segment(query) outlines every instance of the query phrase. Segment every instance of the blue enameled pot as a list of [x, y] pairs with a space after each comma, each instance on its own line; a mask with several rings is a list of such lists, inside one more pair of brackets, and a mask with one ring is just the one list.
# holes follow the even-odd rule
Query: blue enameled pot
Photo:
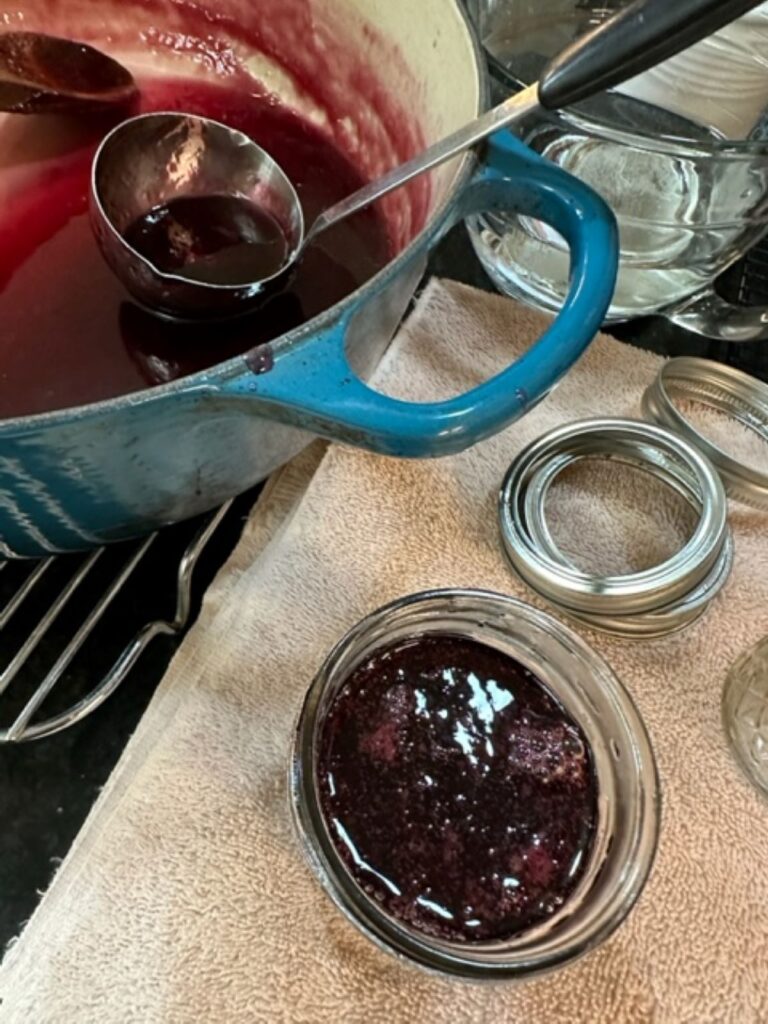
[[[498, 431], [528, 411], [552, 389], [591, 343], [611, 300], [617, 267], [617, 236], [612, 212], [589, 188], [531, 152], [507, 132], [494, 137], [480, 163], [472, 154], [433, 175], [431, 208], [425, 225], [382, 272], [342, 303], [267, 347], [171, 384], [97, 404], [0, 422], [0, 550], [10, 558], [81, 549], [134, 535], [203, 512], [259, 482], [300, 451], [317, 434], [387, 455], [420, 458], [455, 453]], [[441, 402], [416, 405], [379, 395], [364, 384], [398, 326], [424, 270], [428, 252], [448, 228], [468, 215], [490, 209], [516, 210], [549, 223], [570, 243], [573, 264], [571, 290], [563, 311], [534, 347], [500, 375], [463, 395]], [[369, 50], [368, 65], [387, 68], [387, 87], [408, 111], [416, 103], [427, 143], [474, 117], [486, 103], [483, 62], [459, 0], [387, 0], [301, 0], [312, 8], [316, 33], [325, 25], [336, 40], [348, 37], [350, 52]], [[120, 18], [126, 61], [130, 61], [138, 38], [146, 39], [147, 8], [162, 17], [160, 0], [73, 0], [67, 4], [31, 0], [13, 6], [25, 8], [25, 27], [74, 34], [51, 20], [63, 15], [77, 19], [77, 36], [115, 51], [115, 18]], [[215, 12], [244, 17], [285, 15], [294, 0], [204, 0]], [[218, 68], [190, 57], [190, 73], [215, 75]], [[140, 56], [161, 68], [164, 58], [158, 43]], [[166, 0], [170, 28], [180, 0]], [[340, 83], [348, 72], [343, 62], [336, 62]], [[175, 75], [185, 55], [173, 53]], [[264, 70], [258, 60], [249, 61], [256, 75]], [[226, 38], [228, 21], [213, 30]]]

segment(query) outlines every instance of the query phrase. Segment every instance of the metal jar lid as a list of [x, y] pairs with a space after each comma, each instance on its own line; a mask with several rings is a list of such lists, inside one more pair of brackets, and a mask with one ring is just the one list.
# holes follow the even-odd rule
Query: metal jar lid
[[714, 465], [722, 477], [728, 494], [734, 499], [764, 510], [768, 510], [768, 475], [733, 458], [699, 432], [682, 414], [674, 404], [674, 399], [692, 399], [727, 415], [755, 433], [768, 444], [768, 385], [736, 369], [708, 360], [690, 357], [680, 357], [667, 361], [643, 397], [643, 413], [652, 420], [671, 429], [695, 445]]
[[[701, 617], [729, 577], [733, 566], [734, 548], [731, 534], [728, 530], [721, 554], [710, 572], [696, 588], [679, 600], [659, 610], [632, 615], [604, 615], [567, 610], [568, 617], [586, 623], [599, 630], [635, 639], [653, 639], [685, 628]], [[573, 568], [556, 544], [549, 530], [544, 511], [550, 485], [567, 467], [580, 460], [575, 456], [562, 456], [542, 466], [530, 481], [526, 497], [526, 508], [535, 508], [537, 512], [525, 518], [533, 541], [552, 559]], [[670, 461], [661, 474], [654, 471], [653, 476], [664, 479], [666, 484], [680, 495], [700, 519], [702, 507], [693, 479], [683, 466]], [[634, 468], [647, 471], [647, 463], [629, 454], [625, 456], [612, 456], [611, 461], [629, 465]]]
[[[733, 561], [733, 545], [726, 518], [727, 504], [723, 485], [710, 462], [685, 440], [661, 427], [630, 420], [596, 419], [569, 424], [552, 431], [526, 448], [510, 467], [500, 495], [500, 521], [504, 549], [515, 571], [528, 585], [572, 616], [597, 628], [632, 637], [654, 637], [685, 627], [700, 616], [728, 579]], [[677, 554], [657, 567], [623, 576], [595, 576], [580, 571], [561, 554], [548, 529], [544, 507], [551, 484], [568, 465], [595, 456], [643, 469], [677, 491], [694, 509], [700, 519], [692, 537]]]

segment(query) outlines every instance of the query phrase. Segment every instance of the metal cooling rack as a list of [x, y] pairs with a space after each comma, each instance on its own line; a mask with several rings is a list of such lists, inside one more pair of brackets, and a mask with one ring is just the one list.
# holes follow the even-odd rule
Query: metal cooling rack
[[[223, 524], [235, 502], [230, 502], [217, 511], [193, 522], [155, 533], [139, 541], [109, 546], [84, 555], [51, 557], [38, 562], [0, 562], [0, 743], [17, 743], [49, 737], [72, 726], [99, 708], [118, 688], [151, 642], [159, 636], [179, 636], [189, 624], [193, 610], [193, 574], [204, 552]], [[161, 594], [169, 608], [163, 615]]]

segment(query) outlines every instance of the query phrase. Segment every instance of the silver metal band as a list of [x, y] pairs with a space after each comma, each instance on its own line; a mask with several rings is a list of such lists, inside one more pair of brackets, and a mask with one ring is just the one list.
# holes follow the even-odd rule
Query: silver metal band
[[[514, 570], [531, 587], [574, 618], [599, 629], [629, 637], [646, 638], [663, 635], [687, 626], [699, 617], [729, 578], [733, 560], [733, 543], [727, 523], [727, 502], [723, 485], [711, 464], [689, 443], [664, 428], [630, 420], [597, 419], [569, 424], [550, 432], [523, 451], [508, 472], [500, 497], [500, 521], [504, 548]], [[622, 576], [593, 576], [579, 570], [566, 559], [550, 535], [544, 509], [551, 484], [566, 467], [589, 457], [599, 457], [645, 469], [681, 495], [700, 517], [692, 538], [670, 559], [652, 569]]]
[[701, 434], [682, 414], [674, 403], [674, 399], [692, 399], [727, 415], [752, 431], [768, 444], [768, 385], [740, 371], [713, 361], [689, 357], [682, 357], [667, 361], [643, 397], [643, 413], [653, 421], [669, 428], [692, 443], [713, 463], [723, 480], [729, 497], [747, 504], [768, 511], [768, 475], [753, 467], [739, 462]]

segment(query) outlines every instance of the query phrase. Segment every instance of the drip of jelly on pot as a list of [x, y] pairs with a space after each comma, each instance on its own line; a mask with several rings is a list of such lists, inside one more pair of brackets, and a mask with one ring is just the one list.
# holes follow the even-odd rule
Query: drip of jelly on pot
[[418, 930], [441, 939], [466, 943], [507, 939], [555, 915], [578, 886], [588, 864], [598, 820], [597, 782], [591, 752], [582, 730], [536, 676], [510, 656], [468, 638], [444, 635], [408, 639], [377, 650], [352, 673], [330, 707], [322, 728], [318, 773], [322, 809], [337, 851], [354, 879], [387, 913]]

